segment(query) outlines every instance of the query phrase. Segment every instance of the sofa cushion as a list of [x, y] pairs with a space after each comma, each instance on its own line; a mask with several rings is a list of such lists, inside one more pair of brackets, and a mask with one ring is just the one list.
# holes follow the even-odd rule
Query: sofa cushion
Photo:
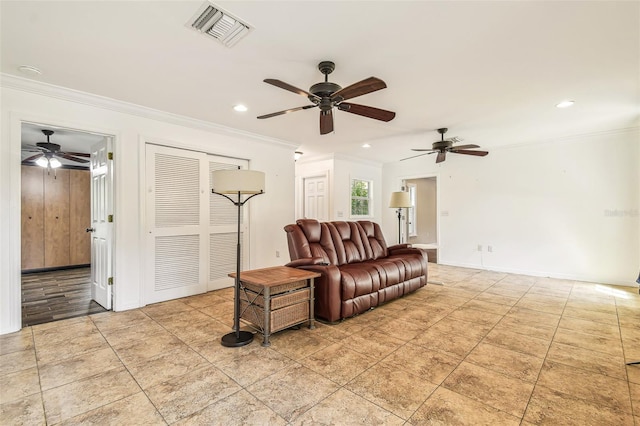
[[[309, 257], [320, 257], [324, 259], [326, 263], [337, 265], [338, 263], [338, 259], [332, 239], [326, 223], [321, 223], [312, 219], [300, 219], [296, 222], [304, 236], [302, 244], [303, 246], [307, 244], [308, 248]], [[296, 242], [294, 245], [301, 244]], [[306, 238], [306, 244], [304, 241]]]
[[380, 276], [376, 268], [372, 265], [368, 265], [360, 263], [356, 264], [344, 265], [340, 267], [341, 277], [341, 295], [343, 300], [348, 299], [378, 291], [381, 286]]
[[350, 264], [364, 261], [369, 259], [365, 251], [357, 223], [351, 222], [336, 221], [329, 224], [335, 230], [332, 234], [338, 257], [338, 265]]
[[388, 254], [387, 246], [381, 230], [378, 224], [370, 221], [358, 221], [362, 234], [363, 234], [362, 238], [366, 251], [367, 247], [370, 252], [369, 259], [376, 259], [386, 257]]

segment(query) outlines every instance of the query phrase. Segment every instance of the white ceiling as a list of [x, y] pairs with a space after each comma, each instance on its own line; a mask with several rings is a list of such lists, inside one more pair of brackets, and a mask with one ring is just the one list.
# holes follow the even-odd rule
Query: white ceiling
[[[639, 126], [640, 2], [524, 1], [495, 2], [423, 1], [398, 2], [334, 1], [222, 1], [215, 3], [250, 24], [255, 29], [231, 49], [186, 27], [204, 1], [42, 1], [1, 1], [1, 69], [3, 73], [23, 76], [16, 67], [27, 64], [43, 70], [43, 75], [29, 78], [215, 123], [299, 144], [306, 157], [334, 152], [381, 162], [395, 161], [413, 155], [409, 148], [425, 148], [439, 138], [435, 128], [450, 127], [449, 134], [487, 148]], [[266, 78], [276, 78], [305, 90], [323, 78], [316, 66], [320, 60], [333, 60], [337, 66], [329, 80], [346, 86], [373, 75], [385, 81], [388, 88], [351, 101], [397, 112], [395, 120], [386, 123], [335, 110], [335, 134], [319, 136], [319, 110], [311, 109], [260, 121], [256, 116], [308, 104], [305, 98], [262, 82]], [[577, 103], [569, 109], [557, 109], [554, 105], [564, 99], [574, 99]], [[237, 113], [231, 108], [240, 102], [248, 106], [249, 112]], [[361, 149], [363, 142], [370, 142], [373, 148]], [[434, 162], [431, 155], [421, 159]]]

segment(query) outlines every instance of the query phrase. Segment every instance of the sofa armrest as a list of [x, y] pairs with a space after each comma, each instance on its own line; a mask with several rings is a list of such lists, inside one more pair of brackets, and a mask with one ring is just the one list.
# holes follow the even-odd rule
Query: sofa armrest
[[313, 265], [327, 265], [327, 263], [320, 257], [314, 257], [312, 258], [303, 258], [292, 261], [286, 264], [285, 266], [290, 267], [297, 267]]
[[[324, 264], [308, 264], [296, 266], [301, 269], [320, 273], [322, 275], [314, 280], [314, 284], [315, 290], [314, 294], [315, 300], [315, 316], [331, 322], [337, 321], [341, 319], [342, 296], [341, 293], [341, 273], [337, 266]], [[288, 264], [288, 266], [297, 261]]]
[[423, 265], [426, 271], [428, 260], [428, 255], [426, 249], [417, 248], [406, 245], [406, 247], [400, 247], [403, 245], [397, 245], [393, 247], [393, 251], [390, 247], [388, 250], [389, 256], [396, 256], [406, 254], [411, 254], [421, 256], [423, 260]]
[[408, 248], [411, 246], [408, 244], [402, 243], [404, 244], [398, 244], [391, 246], [390, 245], [387, 249], [390, 251], [392, 251], [400, 249]]

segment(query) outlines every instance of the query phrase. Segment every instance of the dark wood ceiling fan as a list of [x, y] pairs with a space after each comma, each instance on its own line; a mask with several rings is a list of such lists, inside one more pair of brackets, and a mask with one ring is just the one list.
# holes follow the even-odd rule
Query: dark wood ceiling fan
[[324, 135], [334, 131], [333, 110], [334, 106], [339, 110], [386, 122], [391, 120], [396, 116], [394, 112], [368, 106], [345, 102], [347, 100], [386, 88], [385, 82], [375, 77], [371, 77], [343, 88], [337, 84], [328, 81], [328, 75], [335, 70], [335, 64], [330, 61], [323, 61], [317, 66], [321, 73], [325, 75], [325, 80], [310, 87], [308, 92], [276, 79], [265, 79], [264, 82], [308, 98], [312, 104], [259, 116], [258, 119], [265, 119], [297, 111], [318, 107], [320, 111], [320, 134]]
[[64, 159], [80, 163], [86, 163], [90, 162], [84, 158], [77, 158], [80, 157], [89, 157], [90, 155], [85, 153], [69, 152], [65, 152], [61, 151], [61, 146], [58, 144], [50, 142], [50, 136], [54, 134], [54, 130], [42, 130], [42, 132], [47, 138], [47, 142], [39, 142], [35, 145], [23, 145], [23, 151], [28, 152], [36, 152], [38, 153], [23, 160], [22, 163], [26, 163], [35, 162], [42, 157], [45, 157], [48, 161], [55, 157], [64, 158]]
[[445, 161], [447, 152], [458, 154], [472, 155], [477, 156], [486, 156], [489, 151], [473, 150], [471, 148], [479, 148], [479, 145], [471, 144], [454, 146], [453, 144], [461, 141], [461, 139], [455, 137], [444, 139], [444, 134], [449, 130], [446, 128], [440, 128], [436, 130], [441, 136], [441, 140], [433, 143], [431, 149], [412, 149], [412, 151], [421, 152], [425, 153], [401, 159], [400, 161], [402, 161], [418, 157], [425, 155], [437, 153], [436, 164]]

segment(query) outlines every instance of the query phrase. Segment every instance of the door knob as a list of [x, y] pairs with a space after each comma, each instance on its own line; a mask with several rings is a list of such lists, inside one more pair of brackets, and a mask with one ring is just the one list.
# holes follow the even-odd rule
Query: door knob
[[95, 232], [95, 228], [86, 228], [86, 232]]

